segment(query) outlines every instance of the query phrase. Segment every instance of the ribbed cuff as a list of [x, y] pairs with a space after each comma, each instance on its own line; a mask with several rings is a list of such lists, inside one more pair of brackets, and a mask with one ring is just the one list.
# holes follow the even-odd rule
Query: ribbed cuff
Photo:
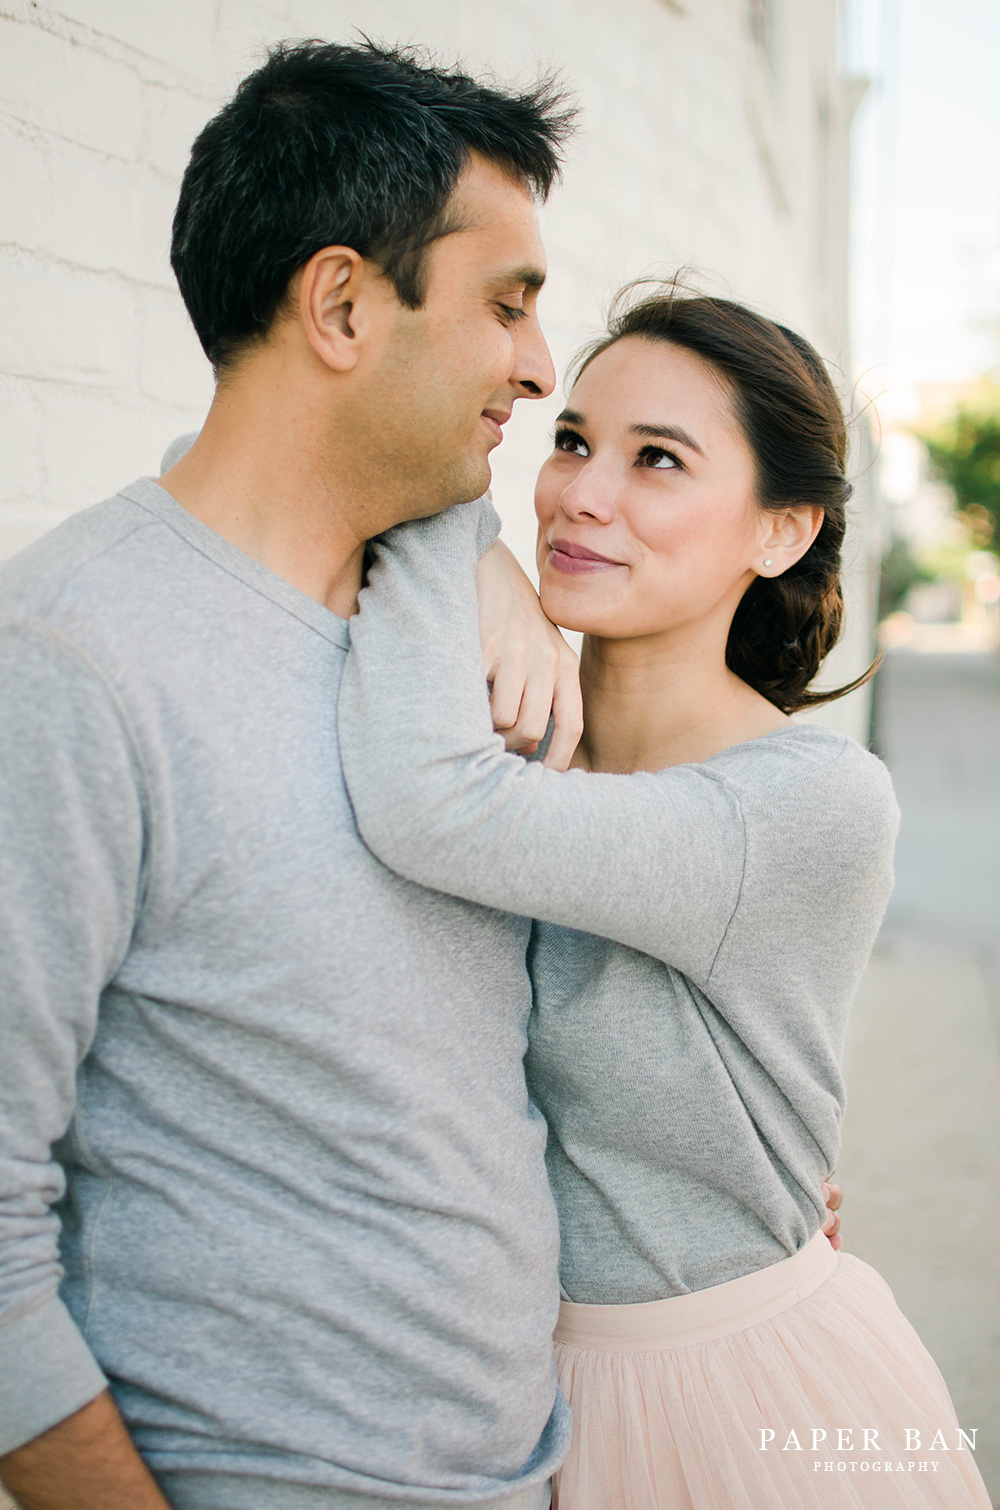
[[107, 1388], [107, 1381], [62, 1302], [54, 1295], [39, 1305], [18, 1314], [0, 1328], [0, 1455], [13, 1451], [76, 1412]]

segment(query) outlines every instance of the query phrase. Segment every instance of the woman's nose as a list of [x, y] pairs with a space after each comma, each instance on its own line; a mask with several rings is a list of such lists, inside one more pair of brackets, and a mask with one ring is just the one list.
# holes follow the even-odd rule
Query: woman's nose
[[576, 519], [589, 519], [602, 523], [611, 522], [617, 511], [618, 479], [610, 470], [591, 461], [582, 467], [561, 494], [560, 504], [569, 517]]

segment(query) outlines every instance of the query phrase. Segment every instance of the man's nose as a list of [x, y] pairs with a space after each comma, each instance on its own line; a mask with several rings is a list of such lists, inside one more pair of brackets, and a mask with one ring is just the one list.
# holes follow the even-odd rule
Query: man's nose
[[520, 322], [515, 329], [516, 361], [512, 379], [521, 391], [519, 396], [534, 398], [544, 398], [552, 393], [556, 385], [556, 376], [550, 352], [537, 318], [531, 317]]

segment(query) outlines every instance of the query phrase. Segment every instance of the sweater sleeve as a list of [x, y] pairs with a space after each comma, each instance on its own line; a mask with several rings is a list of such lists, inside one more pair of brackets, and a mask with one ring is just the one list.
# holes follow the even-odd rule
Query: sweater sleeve
[[485, 905], [611, 938], [676, 966], [697, 981], [705, 981], [739, 898], [745, 841], [740, 803], [726, 783], [694, 765], [632, 775], [554, 772], [505, 752], [502, 739], [493, 732], [479, 640], [476, 588], [477, 528], [475, 512], [456, 508], [432, 518], [398, 527], [376, 542], [367, 585], [361, 594], [340, 694], [339, 723], [343, 767], [360, 834], [381, 862], [411, 881]]
[[127, 949], [134, 919], [141, 866], [143, 828], [136, 767], [127, 733], [102, 677], [46, 624], [21, 620], [0, 625], [0, 1035], [0, 1353], [0, 1453], [15, 1449], [82, 1407], [105, 1387], [105, 1378], [59, 1297], [58, 1219], [51, 1208], [64, 1192], [64, 1174], [51, 1149], [66, 1131], [74, 1111], [76, 1074], [96, 1030], [99, 998]]

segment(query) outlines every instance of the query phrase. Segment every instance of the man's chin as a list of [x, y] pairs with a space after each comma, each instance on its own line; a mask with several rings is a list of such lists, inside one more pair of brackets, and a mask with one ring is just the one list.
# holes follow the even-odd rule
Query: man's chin
[[460, 494], [453, 499], [453, 503], [468, 502], [481, 497], [489, 490], [492, 482], [492, 472], [489, 462], [485, 457], [470, 466], [461, 480]]
[[441, 475], [436, 486], [422, 490], [420, 496], [411, 495], [410, 504], [405, 518], [425, 518], [444, 511], [448, 508], [480, 498], [489, 490], [492, 479], [491, 469], [486, 458], [467, 459], [461, 466], [456, 466]]
[[489, 490], [492, 480], [492, 473], [488, 461], [484, 458], [468, 462], [460, 469], [457, 469], [444, 479], [441, 491], [441, 501], [435, 512], [460, 504], [470, 502], [483, 496]]

